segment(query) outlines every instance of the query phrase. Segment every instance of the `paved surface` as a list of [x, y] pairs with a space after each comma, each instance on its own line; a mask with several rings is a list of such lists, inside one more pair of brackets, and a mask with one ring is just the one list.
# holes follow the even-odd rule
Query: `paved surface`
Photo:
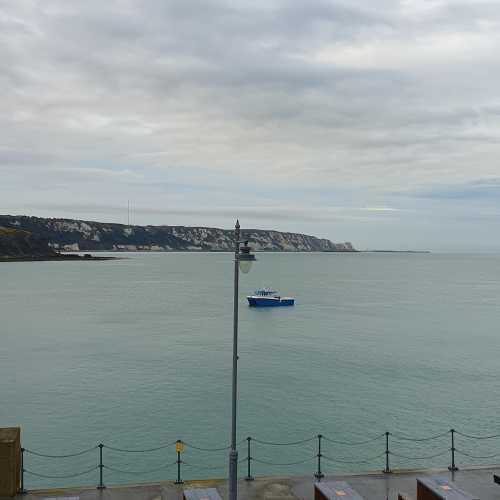
[[[398, 492], [403, 492], [416, 500], [416, 477], [428, 475], [441, 475], [455, 481], [460, 488], [477, 496], [482, 500], [500, 500], [500, 485], [493, 483], [493, 473], [500, 473], [500, 466], [493, 468], [484, 468], [461, 470], [454, 473], [445, 470], [400, 472], [389, 474], [364, 474], [327, 476], [321, 481], [336, 480], [347, 481], [365, 500], [396, 500]], [[25, 495], [16, 497], [16, 500], [165, 500], [182, 500], [182, 489], [200, 487], [198, 488], [216, 487], [223, 499], [227, 498], [226, 480], [214, 480], [210, 481], [190, 481], [178, 486], [171, 481], [153, 484], [131, 485], [120, 487], [109, 487], [100, 491], [94, 488], [88, 488], [32, 491]], [[238, 500], [313, 500], [314, 496], [313, 491], [314, 477], [270, 477], [256, 478], [253, 482], [239, 481]]]

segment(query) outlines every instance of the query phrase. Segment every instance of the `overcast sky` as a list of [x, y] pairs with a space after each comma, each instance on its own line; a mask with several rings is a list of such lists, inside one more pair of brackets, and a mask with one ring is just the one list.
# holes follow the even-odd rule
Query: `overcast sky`
[[132, 204], [132, 222], [139, 224], [177, 224], [231, 227], [238, 216], [243, 226], [302, 232], [341, 241], [351, 241], [359, 248], [458, 250], [500, 250], [500, 1], [392, 0], [213, 0], [0, 0], [0, 213], [23, 214], [127, 222], [127, 200]]

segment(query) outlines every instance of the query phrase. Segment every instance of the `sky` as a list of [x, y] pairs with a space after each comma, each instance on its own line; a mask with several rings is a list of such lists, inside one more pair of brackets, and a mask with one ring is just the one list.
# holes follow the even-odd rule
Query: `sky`
[[427, 249], [435, 251], [500, 251], [500, 1], [410, 0], [84, 0], [0, 0], [0, 212], [127, 223], [127, 203], [131, 204], [131, 223], [231, 227], [238, 216], [243, 227], [299, 232], [352, 243], [359, 249]]

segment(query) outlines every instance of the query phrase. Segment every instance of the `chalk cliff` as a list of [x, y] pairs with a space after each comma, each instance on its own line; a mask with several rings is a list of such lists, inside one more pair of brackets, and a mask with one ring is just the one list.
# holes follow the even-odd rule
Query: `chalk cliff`
[[[233, 232], [230, 230], [202, 227], [170, 226], [129, 226], [120, 224], [66, 219], [23, 216], [0, 215], [0, 226], [27, 231], [47, 241], [51, 248], [60, 251], [94, 251], [98, 250], [117, 251], [231, 251], [233, 247]], [[315, 251], [330, 252], [351, 252], [355, 251], [351, 243], [334, 243], [329, 240], [303, 234], [253, 229], [245, 230], [243, 234], [255, 251], [311, 252]]]

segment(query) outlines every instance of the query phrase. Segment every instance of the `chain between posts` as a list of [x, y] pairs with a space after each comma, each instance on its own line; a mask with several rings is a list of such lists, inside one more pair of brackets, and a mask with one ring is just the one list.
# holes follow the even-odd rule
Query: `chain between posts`
[[[467, 457], [482, 459], [500, 456], [500, 453], [492, 455], [468, 453], [468, 449], [457, 449], [455, 441], [457, 433], [465, 439], [480, 440], [500, 438], [500, 434], [480, 435], [473, 435], [450, 429], [449, 431], [431, 436], [416, 437], [401, 435], [397, 433], [387, 432], [366, 440], [352, 441], [335, 440], [321, 434], [302, 440], [283, 442], [272, 442], [250, 437], [241, 440], [238, 444], [247, 443], [247, 455], [239, 461], [246, 462], [246, 475], [245, 480], [250, 481], [254, 479], [252, 472], [252, 462], [261, 463], [265, 465], [290, 466], [308, 462], [316, 462], [314, 476], [319, 482], [324, 476], [324, 459], [329, 463], [354, 464], [368, 463], [380, 457], [385, 457], [384, 473], [391, 473], [390, 454], [394, 457], [410, 460], [431, 460], [437, 457], [449, 454], [450, 461], [448, 467], [449, 471], [457, 471], [456, 454], [461, 454]], [[96, 446], [70, 454], [50, 455], [22, 447], [20, 451], [20, 481], [18, 494], [25, 494], [25, 474], [54, 479], [61, 479], [90, 473], [94, 470], [99, 470], [97, 489], [101, 490], [106, 488], [104, 481], [104, 468], [119, 472], [129, 472], [104, 464], [103, 455], [104, 447], [111, 451], [137, 453], [153, 452], [175, 444], [176, 450], [176, 461], [171, 463], [172, 468], [177, 465], [176, 484], [183, 484], [182, 471], [183, 464], [201, 469], [206, 468], [200, 464], [190, 464], [181, 459], [184, 446], [197, 451], [210, 452], [224, 451], [227, 447], [202, 448], [181, 440], [169, 443], [154, 448], [138, 449], [128, 449], [116, 448], [100, 443]], [[26, 454], [34, 455], [41, 458], [64, 459], [90, 453], [98, 448], [98, 465], [79, 473], [70, 475], [45, 475], [36, 470], [26, 469]], [[311, 443], [311, 448], [315, 439], [317, 443], [317, 453], [305, 460], [282, 463], [264, 460], [252, 455], [252, 442], [269, 446], [288, 447]], [[357, 460], [350, 460], [339, 457], [335, 454], [324, 454], [324, 441], [334, 446], [359, 446], [381, 440], [385, 435], [385, 450], [378, 455], [364, 460], [362, 455], [357, 455]], [[439, 453], [419, 456], [414, 456], [399, 454], [397, 450], [391, 452], [389, 440], [393, 449], [395, 442], [409, 442], [422, 443], [444, 438], [449, 432], [451, 436], [451, 448], [443, 447]], [[151, 469], [148, 472], [155, 472], [163, 468]]]

